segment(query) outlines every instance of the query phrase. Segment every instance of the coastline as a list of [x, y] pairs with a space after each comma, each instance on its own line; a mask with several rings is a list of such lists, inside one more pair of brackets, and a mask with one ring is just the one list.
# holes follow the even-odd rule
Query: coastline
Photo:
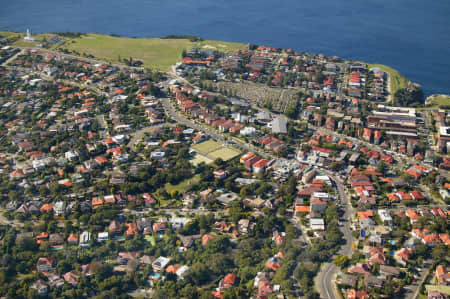
[[[247, 44], [228, 41], [209, 40], [191, 41], [187, 38], [177, 38], [157, 37], [141, 38], [121, 36], [113, 34], [93, 33], [80, 33], [81, 37], [60, 36], [68, 33], [39, 33], [34, 35], [36, 42], [29, 42], [23, 41], [24, 33], [12, 31], [0, 31], [0, 35], [8, 38], [15, 37], [18, 39], [11, 45], [19, 47], [36, 47], [42, 39], [47, 41], [58, 36], [64, 42], [52, 45], [46, 49], [66, 54], [84, 56], [88, 56], [114, 64], [124, 64], [120, 59], [132, 57], [143, 62], [143, 66], [160, 71], [169, 71], [171, 66], [180, 61], [182, 52], [195, 46], [206, 49], [226, 51], [243, 50], [247, 48]], [[397, 70], [387, 65], [362, 61], [357, 61], [367, 64], [369, 68], [374, 67], [378, 67], [389, 74], [391, 81], [392, 95], [399, 89], [407, 87], [409, 83], [413, 83], [404, 75]], [[78, 34], [75, 31], [70, 34]], [[434, 94], [430, 94], [426, 96], [434, 96]]]

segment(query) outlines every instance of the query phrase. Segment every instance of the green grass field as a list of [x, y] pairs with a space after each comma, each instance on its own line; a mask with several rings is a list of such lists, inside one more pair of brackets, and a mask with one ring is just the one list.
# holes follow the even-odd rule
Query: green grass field
[[[199, 164], [203, 161], [206, 163], [211, 162], [209, 158], [213, 158], [215, 159], [220, 158], [225, 161], [230, 160], [242, 153], [240, 151], [232, 147], [224, 147], [219, 143], [212, 140], [208, 140], [192, 146], [193, 149], [198, 152], [198, 153], [192, 162], [195, 166], [195, 163]], [[207, 155], [209, 157], [203, 157]]]
[[434, 108], [446, 107], [450, 106], [450, 96], [448, 95], [444, 95], [438, 94], [440, 95], [434, 95], [430, 96], [427, 98], [425, 103], [428, 108], [430, 106]]
[[388, 66], [383, 65], [379, 64], [368, 64], [369, 69], [373, 67], [378, 67], [383, 71], [387, 72], [390, 76], [392, 97], [394, 98], [394, 96], [397, 90], [408, 87], [408, 82], [409, 82], [407, 78], [401, 74], [396, 70]]
[[66, 39], [66, 44], [62, 47], [71, 51], [75, 50], [81, 54], [86, 53], [94, 56], [99, 59], [114, 63], [119, 63], [119, 57], [122, 59], [131, 57], [134, 59], [141, 60], [145, 66], [156, 70], [165, 71], [169, 70], [172, 65], [181, 60], [181, 55], [183, 50], [188, 50], [194, 46], [207, 49], [216, 49], [224, 51], [228, 51], [238, 49], [243, 49], [247, 46], [238, 43], [206, 40], [199, 42], [192, 42], [186, 39], [139, 38], [117, 37], [91, 33], [80, 38]]
[[178, 191], [178, 193], [182, 193], [187, 191], [190, 185], [197, 184], [200, 180], [200, 175], [198, 174], [193, 177], [185, 180], [176, 185], [173, 185], [169, 183], [166, 184], [165, 187], [166, 190], [169, 194], [174, 190]]
[[241, 154], [242, 153], [238, 150], [233, 148], [228, 147], [224, 147], [220, 149], [209, 153], [208, 155], [214, 157], [215, 159], [220, 158], [225, 161], [231, 160], [232, 159], [237, 156]]
[[442, 293], [446, 295], [450, 295], [450, 286], [440, 285], [425, 285], [427, 291], [437, 291]]
[[213, 140], [210, 139], [194, 145], [193, 144], [192, 148], [200, 153], [205, 155], [217, 150], [221, 148], [223, 146], [217, 142]]
[[[246, 48], [245, 44], [230, 42], [207, 40], [196, 42], [192, 42], [187, 39], [136, 38], [122, 37], [101, 34], [90, 33], [84, 35], [80, 38], [70, 38], [66, 37], [62, 38], [65, 43], [61, 48], [71, 51], [76, 51], [81, 54], [93, 55], [95, 58], [112, 63], [119, 63], [119, 57], [129, 59], [129, 57], [142, 61], [145, 67], [162, 71], [168, 71], [172, 65], [181, 60], [181, 55], [183, 51], [195, 46], [205, 49], [216, 49], [222, 51], [229, 51]], [[49, 40], [57, 35], [52, 33], [38, 34], [32, 34], [37, 42], [25, 42], [23, 39], [26, 33], [19, 33], [8, 31], [0, 31], [0, 35], [4, 37], [20, 37], [13, 45], [19, 47], [34, 47], [45, 38]]]
[[198, 153], [195, 153], [195, 155], [193, 159], [191, 160], [190, 161], [192, 165], [196, 166], [203, 162], [206, 164], [210, 164], [214, 161], [211, 159], [207, 158], [207, 157], [202, 155]]

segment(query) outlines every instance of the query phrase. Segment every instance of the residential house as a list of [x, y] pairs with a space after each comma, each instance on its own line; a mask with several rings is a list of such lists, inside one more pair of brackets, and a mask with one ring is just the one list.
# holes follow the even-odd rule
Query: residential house
[[165, 232], [168, 228], [168, 224], [167, 220], [161, 219], [159, 221], [153, 224], [153, 230], [154, 232], [159, 234], [161, 233], [165, 233]]
[[202, 245], [204, 246], [208, 244], [210, 240], [214, 239], [217, 236], [210, 234], [204, 234], [202, 237]]
[[151, 234], [152, 232], [152, 224], [150, 219], [146, 218], [141, 218], [137, 220], [137, 226], [139, 230], [140, 231], [144, 234]]
[[313, 211], [318, 211], [316, 212], [324, 211], [327, 207], [327, 200], [324, 198], [311, 198], [310, 205], [310, 210]]
[[167, 265], [170, 261], [170, 259], [166, 257], [160, 256], [152, 263], [152, 267], [155, 272], [159, 272], [163, 270]]
[[196, 193], [192, 192], [186, 192], [188, 193], [183, 193], [183, 206], [188, 208], [192, 208], [194, 206], [195, 202], [198, 198], [198, 196]]
[[47, 296], [48, 292], [48, 285], [43, 280], [39, 279], [30, 287], [34, 289], [35, 289], [38, 295], [38, 296], [42, 297]]
[[57, 201], [53, 207], [54, 212], [57, 216], [64, 215], [66, 210], [66, 203], [63, 201]]
[[40, 257], [37, 262], [37, 263], [36, 267], [39, 272], [48, 272], [54, 270], [56, 266], [56, 261], [54, 258], [50, 257]]
[[324, 231], [325, 229], [325, 222], [323, 218], [319, 218], [319, 217], [317, 218], [310, 218], [310, 228], [315, 231], [320, 230], [320, 231]]
[[126, 233], [127, 237], [133, 236], [138, 234], [139, 233], [138, 231], [137, 224], [134, 222], [130, 222], [132, 223], [127, 223], [125, 224], [127, 228]]
[[78, 275], [75, 271], [71, 271], [66, 273], [63, 275], [65, 281], [69, 284], [75, 287], [78, 285], [79, 279], [79, 273]]
[[110, 234], [119, 234], [123, 231], [122, 230], [120, 223], [116, 220], [112, 220], [109, 225], [109, 227], [108, 229]]
[[232, 273], [228, 273], [223, 279], [219, 281], [219, 288], [220, 290], [225, 289], [231, 287], [235, 285], [237, 281], [237, 278], [236, 274]]
[[119, 252], [117, 260], [118, 263], [122, 265], [126, 265], [129, 261], [136, 260], [138, 257], [139, 253], [137, 252]]
[[410, 249], [406, 248], [402, 248], [394, 253], [394, 259], [400, 264], [404, 266], [406, 266], [408, 262], [410, 257], [413, 253], [414, 252]]
[[347, 293], [347, 299], [369, 299], [370, 297], [368, 293], [364, 291], [358, 291], [354, 289], [349, 289]]
[[370, 267], [366, 264], [357, 263], [356, 265], [348, 268], [348, 273], [361, 274], [365, 274], [370, 273]]
[[87, 231], [84, 231], [80, 236], [79, 245], [80, 247], [85, 248], [90, 247], [91, 233]]
[[249, 233], [249, 232], [251, 228], [250, 224], [250, 220], [246, 219], [242, 218], [244, 219], [240, 219], [238, 223], [238, 229], [240, 233]]
[[55, 246], [62, 245], [64, 243], [64, 239], [62, 234], [56, 233], [49, 235], [49, 240], [48, 238], [49, 243], [51, 246]]
[[364, 285], [369, 288], [374, 287], [376, 287], [381, 288], [383, 285], [383, 280], [379, 279], [373, 275], [368, 273], [364, 275]]
[[399, 277], [400, 275], [400, 270], [396, 267], [389, 266], [385, 265], [380, 265], [379, 273], [386, 278], [391, 277]]
[[109, 236], [108, 232], [99, 232], [98, 235], [97, 239], [99, 243], [100, 242], [106, 242], [109, 238]]
[[68, 245], [76, 245], [78, 244], [78, 240], [79, 238], [78, 234], [72, 233], [68, 236], [67, 241]]
[[447, 270], [443, 265], [439, 265], [436, 267], [435, 276], [434, 275], [436, 282], [440, 285], [446, 285], [446, 286], [450, 285], [450, 274]]
[[339, 283], [346, 286], [353, 288], [357, 286], [358, 278], [358, 277], [354, 275], [342, 274]]

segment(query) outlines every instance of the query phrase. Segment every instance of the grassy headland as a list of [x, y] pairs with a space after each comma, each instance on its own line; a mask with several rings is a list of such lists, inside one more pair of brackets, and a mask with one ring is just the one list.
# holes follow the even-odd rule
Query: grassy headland
[[51, 33], [39, 34], [32, 34], [37, 42], [27, 42], [22, 39], [26, 34], [7, 31], [0, 31], [0, 35], [7, 38], [12, 38], [16, 39], [12, 46], [25, 47], [33, 47], [44, 39], [48, 41], [57, 36], [63, 40], [64, 44], [51, 46], [51, 50], [64, 49], [74, 53], [87, 56], [92, 55], [97, 59], [113, 63], [121, 63], [118, 58], [127, 59], [131, 57], [135, 60], [139, 60], [143, 62], [143, 66], [161, 71], [165, 71], [169, 70], [170, 66], [180, 61], [183, 50], [190, 50], [191, 47], [195, 46], [206, 49], [215, 49], [223, 51], [229, 51], [246, 48], [246, 44], [210, 40], [194, 41], [188, 39], [168, 38], [137, 38], [123, 37], [92, 33], [84, 34], [79, 37], [62, 37], [56, 34]]
[[195, 42], [185, 39], [140, 38], [135, 38], [121, 37], [98, 34], [87, 34], [79, 38], [70, 39], [62, 48], [72, 51], [76, 51], [82, 54], [92, 55], [99, 59], [115, 63], [119, 63], [119, 57], [122, 59], [131, 57], [138, 60], [143, 61], [143, 66], [162, 71], [167, 71], [171, 66], [181, 59], [182, 50], [188, 50], [194, 46], [225, 51], [240, 49], [244, 49], [246, 45], [237, 43], [207, 40]]
[[425, 104], [427, 108], [443, 108], [448, 109], [449, 106], [450, 108], [450, 95], [435, 94], [430, 96], [426, 99]]

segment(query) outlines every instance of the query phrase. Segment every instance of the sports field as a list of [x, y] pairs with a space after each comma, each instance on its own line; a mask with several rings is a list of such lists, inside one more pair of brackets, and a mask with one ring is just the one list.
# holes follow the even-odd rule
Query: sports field
[[238, 49], [243, 49], [247, 46], [238, 43], [206, 40], [198, 42], [192, 42], [186, 39], [138, 38], [120, 37], [91, 33], [78, 38], [66, 39], [66, 44], [62, 47], [71, 51], [75, 50], [81, 54], [85, 53], [92, 55], [101, 60], [113, 63], [120, 63], [118, 59], [127, 59], [132, 58], [143, 62], [143, 66], [162, 71], [168, 71], [172, 65], [181, 60], [181, 55], [183, 50], [188, 50], [194, 46], [206, 49], [215, 49], [224, 51], [228, 51]]
[[219, 149], [222, 147], [219, 143], [213, 140], [210, 139], [194, 145], [191, 147], [198, 152], [199, 152], [206, 155], [206, 154], [210, 154], [209, 153]]
[[[198, 159], [198, 164], [202, 162], [201, 159], [211, 160], [210, 158], [216, 159], [220, 158], [225, 161], [230, 160], [237, 156], [242, 152], [232, 147], [224, 147], [219, 143], [213, 140], [208, 140], [195, 145], [191, 147], [198, 152], [192, 163], [197, 162]], [[201, 158], [197, 156], [208, 156]], [[207, 163], [207, 161], [204, 162]]]
[[220, 158], [225, 161], [231, 160], [232, 159], [237, 156], [241, 154], [242, 153], [238, 150], [230, 147], [224, 147], [220, 149], [209, 153], [208, 155], [215, 158], [215, 159]]

